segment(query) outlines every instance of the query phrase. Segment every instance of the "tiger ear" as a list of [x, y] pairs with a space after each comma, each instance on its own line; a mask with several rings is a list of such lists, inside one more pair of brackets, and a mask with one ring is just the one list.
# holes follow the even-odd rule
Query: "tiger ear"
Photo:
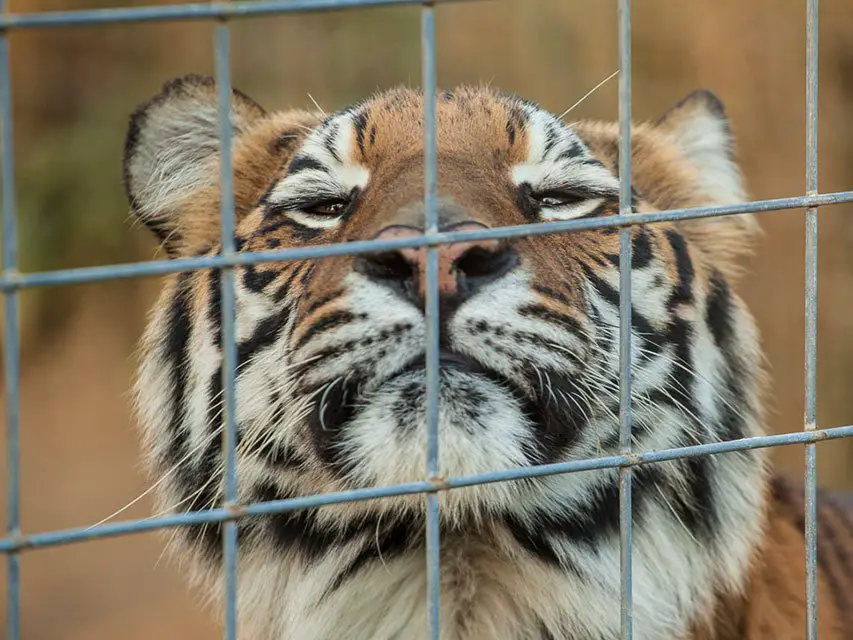
[[706, 90], [699, 90], [690, 94], [670, 109], [657, 123], [657, 129], [666, 133], [679, 149], [686, 160], [695, 166], [700, 176], [700, 186], [718, 205], [745, 201], [746, 196], [740, 171], [734, 156], [734, 142], [729, 121], [723, 104], [717, 96]]
[[[655, 125], [676, 147], [686, 162], [694, 168], [695, 186], [702, 194], [701, 203], [711, 205], [733, 204], [746, 201], [747, 197], [740, 169], [735, 159], [733, 134], [723, 104], [714, 94], [706, 90], [699, 90], [692, 93], [672, 107]], [[694, 243], [714, 256], [715, 263], [730, 279], [739, 275], [742, 259], [750, 253], [754, 242], [760, 236], [760, 228], [754, 214], [739, 214], [729, 216], [682, 220], [677, 225]]]
[[[169, 251], [180, 225], [177, 215], [188, 198], [200, 188], [215, 186], [218, 180], [219, 135], [217, 90], [213, 78], [188, 75], [167, 82], [159, 93], [138, 107], [131, 116], [125, 144], [123, 167], [124, 186], [134, 215], [155, 233]], [[234, 139], [238, 138], [253, 122], [263, 117], [266, 113], [257, 103], [235, 89], [231, 96], [231, 116]]]
[[[740, 170], [734, 156], [734, 140], [723, 103], [711, 91], [694, 91], [669, 110], [657, 123], [655, 128], [666, 135], [689, 165], [693, 165], [696, 186], [702, 193], [702, 203], [712, 205], [730, 204], [747, 201], [747, 197]], [[698, 246], [709, 252], [718, 268], [731, 279], [740, 275], [742, 259], [750, 253], [754, 242], [762, 232], [753, 214], [739, 214], [728, 216], [682, 220], [678, 224], [679, 229]]]

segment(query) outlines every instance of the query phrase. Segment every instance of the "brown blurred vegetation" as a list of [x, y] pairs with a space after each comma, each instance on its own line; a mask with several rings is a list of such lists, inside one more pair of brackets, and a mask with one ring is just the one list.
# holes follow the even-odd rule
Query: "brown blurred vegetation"
[[[212, 71], [212, 26], [204, 22], [20, 31], [11, 33], [17, 177], [22, 262], [26, 271], [147, 259], [155, 254], [152, 241], [129, 223], [120, 183], [120, 162], [127, 114], [171, 75]], [[94, 523], [143, 492], [148, 485], [137, 464], [136, 434], [127, 407], [135, 344], [158, 283], [129, 280], [25, 293], [23, 317], [23, 521], [27, 532]], [[696, 0], [689, 2], [642, 0], [634, 8], [634, 108], [637, 119], [655, 118], [695, 87], [711, 88], [726, 102], [753, 198], [796, 196], [804, 192], [804, 0]], [[617, 67], [615, 1], [499, 0], [438, 8], [439, 80], [442, 85], [483, 81], [526, 96], [559, 113]], [[206, 638], [218, 635], [216, 624], [202, 611], [170, 563], [159, 561], [161, 538], [148, 534], [24, 554], [23, 558], [24, 636], [27, 640], [126, 638]], [[419, 83], [419, 10], [408, 8], [255, 19], [233, 24], [234, 83], [267, 106], [310, 106], [309, 93], [328, 111], [395, 83]], [[773, 380], [770, 431], [796, 431], [802, 424], [803, 212], [789, 211], [762, 215], [765, 232], [741, 288], [761, 326]], [[820, 236], [818, 416], [821, 427], [853, 423], [853, 209], [840, 206], [822, 210]], [[823, 191], [853, 189], [853, 15], [848, 0], [822, 0], [820, 54], [820, 186]], [[833, 488], [853, 485], [850, 445], [842, 441], [820, 445], [820, 482]], [[577, 107], [573, 117], [616, 118], [615, 80]], [[98, 0], [11, 0], [13, 12], [102, 7]], [[803, 448], [793, 446], [773, 452], [779, 466], [799, 474]], [[151, 510], [147, 496], [120, 517], [145, 517]]]

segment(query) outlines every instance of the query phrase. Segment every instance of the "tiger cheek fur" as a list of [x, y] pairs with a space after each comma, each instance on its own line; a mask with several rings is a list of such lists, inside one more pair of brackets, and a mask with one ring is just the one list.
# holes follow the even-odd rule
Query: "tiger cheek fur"
[[[240, 502], [265, 501], [422, 479], [425, 466], [424, 313], [424, 250], [403, 249], [381, 253], [236, 267], [238, 478]], [[618, 446], [618, 232], [606, 229], [512, 240], [474, 241], [439, 248], [441, 473], [448, 477], [612, 454]], [[442, 538], [442, 638], [450, 640], [619, 637], [618, 472], [603, 470], [461, 489], [440, 494]], [[750, 216], [736, 216], [633, 228], [633, 412], [635, 449], [658, 449], [743, 438], [762, 431], [760, 349], [753, 321], [731, 286], [757, 227]], [[268, 113], [240, 92], [233, 92], [236, 247], [241, 253], [418, 234], [423, 223], [423, 96], [396, 88], [326, 117], [299, 111]], [[759, 450], [636, 467], [634, 478], [634, 637], [660, 639], [745, 637], [768, 638], [764, 562], [793, 538], [767, 535], [781, 509]], [[239, 607], [245, 638], [426, 638], [423, 496], [406, 496], [240, 520]], [[590, 122], [567, 125], [532, 103], [487, 89], [462, 87], [438, 96], [438, 215], [441, 228], [456, 231], [617, 214], [616, 126]], [[168, 278], [144, 335], [136, 394], [144, 446], [163, 510], [177, 512], [221, 506], [221, 305], [218, 273], [201, 270]], [[211, 79], [190, 76], [171, 82], [133, 114], [125, 154], [125, 183], [133, 213], [156, 233], [171, 257], [215, 255], [219, 252], [217, 95]], [[658, 124], [636, 125], [633, 135], [635, 211], [729, 203], [744, 199], [727, 120], [716, 97], [699, 91], [678, 104]], [[207, 526], [177, 531], [172, 544], [213, 598], [220, 594], [220, 528]]]

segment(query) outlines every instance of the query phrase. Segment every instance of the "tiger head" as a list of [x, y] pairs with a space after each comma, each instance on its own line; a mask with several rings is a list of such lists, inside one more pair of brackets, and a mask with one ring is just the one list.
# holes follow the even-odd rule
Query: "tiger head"
[[[426, 477], [426, 248], [415, 248], [235, 266], [237, 369], [238, 486], [241, 503], [422, 480]], [[611, 227], [510, 239], [469, 240], [438, 247], [440, 475], [447, 477], [614, 454], [619, 443], [619, 232]], [[415, 90], [393, 89], [329, 115], [301, 111], [267, 112], [246, 96], [233, 91], [231, 109], [237, 252], [244, 253], [421, 235], [425, 220], [423, 95]], [[760, 428], [760, 355], [754, 323], [730, 286], [757, 230], [751, 217], [737, 216], [632, 227], [632, 413], [634, 449], [650, 450], [721, 441], [757, 434]], [[462, 88], [437, 95], [437, 211], [439, 231], [474, 231], [551, 221], [613, 216], [619, 212], [618, 128], [610, 123], [565, 123], [535, 104], [488, 88]], [[742, 452], [714, 459], [692, 458], [635, 469], [636, 581], [649, 589], [636, 603], [638, 623], [661, 639], [660, 589], [678, 592], [666, 614], [683, 626], [714, 592], [739, 588], [759, 527], [765, 487], [760, 453]], [[180, 272], [167, 280], [144, 337], [136, 397], [147, 449], [165, 508], [180, 511], [217, 506], [222, 502], [222, 308], [219, 271]], [[528, 560], [542, 575], [599, 572], [603, 597], [618, 596], [618, 497], [615, 469], [456, 489], [440, 494], [442, 525], [449, 549], [487, 541], [485, 554]], [[157, 235], [170, 258], [219, 255], [220, 171], [216, 88], [210, 79], [191, 76], [171, 82], [133, 114], [123, 163], [126, 187], [133, 213]], [[356, 574], [368, 581], [379, 563], [422, 563], [424, 497], [415, 495], [240, 521], [241, 571], [270, 577], [271, 552], [302, 577], [293, 612], [310, 599], [336, 598]], [[722, 105], [712, 94], [697, 91], [657, 122], [633, 127], [633, 212], [737, 202], [745, 198]], [[203, 566], [216, 567], [220, 545], [217, 526], [207, 526], [181, 534]], [[322, 615], [305, 611], [288, 617], [324, 638]], [[664, 586], [657, 572], [676, 563], [683, 571]], [[575, 628], [604, 631], [610, 622], [591, 619]], [[365, 638], [383, 636], [365, 621]]]

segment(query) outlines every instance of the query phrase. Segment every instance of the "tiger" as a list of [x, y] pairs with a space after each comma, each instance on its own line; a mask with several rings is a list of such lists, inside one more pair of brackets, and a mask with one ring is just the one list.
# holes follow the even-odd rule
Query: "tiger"
[[[427, 248], [407, 245], [397, 250], [234, 265], [238, 502], [246, 504], [424, 480], [427, 431], [425, 378]], [[438, 246], [439, 479], [619, 454], [619, 229], [610, 227], [515, 238], [481, 237]], [[632, 637], [644, 640], [793, 640], [806, 636], [803, 487], [773, 471], [763, 450], [753, 449], [633, 467]], [[619, 469], [596, 469], [439, 491], [440, 575], [439, 633], [443, 640], [610, 640], [620, 637]], [[721, 442], [765, 434], [768, 379], [755, 321], [734, 288], [761, 231], [753, 215], [739, 215], [631, 225], [631, 442], [636, 452]], [[425, 227], [424, 93], [397, 86], [330, 114], [297, 109], [268, 112], [240, 90], [230, 92], [236, 254], [422, 235]], [[427, 498], [420, 493], [239, 518], [237, 588], [240, 638], [277, 640], [416, 640], [428, 638], [426, 531]], [[436, 92], [436, 216], [442, 233], [619, 215], [619, 125], [601, 121], [566, 122], [533, 102], [485, 85]], [[143, 450], [163, 512], [178, 513], [224, 506], [222, 270], [179, 270], [166, 277], [141, 341], [135, 400]], [[153, 233], [169, 260], [222, 256], [218, 90], [213, 78], [191, 75], [169, 81], [130, 116], [122, 172], [132, 215]], [[747, 197], [726, 109], [713, 93], [699, 89], [655, 120], [631, 126], [631, 214], [744, 202]], [[853, 520], [839, 500], [821, 491], [818, 509], [818, 629], [823, 640], [849, 638], [853, 622]], [[217, 608], [223, 588], [222, 524], [212, 522], [174, 530], [169, 549], [188, 579]]]

